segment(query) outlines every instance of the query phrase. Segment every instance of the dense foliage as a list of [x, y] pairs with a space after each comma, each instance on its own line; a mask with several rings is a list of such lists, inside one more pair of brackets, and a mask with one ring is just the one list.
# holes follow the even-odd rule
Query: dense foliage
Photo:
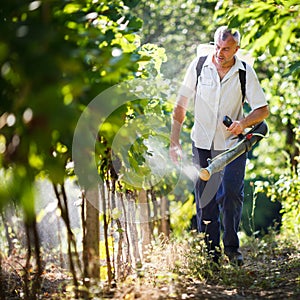
[[[260, 171], [267, 183], [256, 182], [258, 192], [267, 191], [272, 200], [281, 202], [283, 206], [283, 230], [288, 230], [292, 236], [297, 236], [300, 228], [299, 217], [300, 213], [299, 196], [299, 174], [300, 164], [299, 155], [300, 107], [299, 76], [300, 72], [299, 49], [300, 32], [299, 5], [298, 1], [254, 1], [231, 5], [230, 1], [223, 1], [222, 5], [215, 15], [222, 22], [228, 19], [229, 26], [242, 28], [244, 37], [242, 41], [242, 46], [252, 50], [257, 57], [256, 65], [262, 80], [262, 85], [268, 98], [271, 113], [268, 121], [270, 128], [270, 137], [262, 143], [261, 147], [258, 147], [254, 154], [258, 157], [255, 164], [250, 167], [257, 171], [262, 165], [265, 169]], [[254, 179], [258, 175], [252, 174], [250, 178]]]
[[83, 109], [97, 94], [121, 80], [134, 77], [139, 68], [138, 62], [144, 59], [138, 52], [139, 38], [135, 33], [141, 26], [141, 21], [129, 14], [129, 7], [125, 7], [122, 2], [118, 2], [76, 1], [69, 2], [55, 1], [28, 1], [20, 6], [19, 1], [11, 1], [2, 5], [1, 14], [2, 29], [1, 52], [2, 75], [1, 80], [1, 162], [2, 166], [13, 171], [10, 175], [10, 193], [1, 197], [2, 201], [17, 193], [13, 198], [20, 199], [24, 190], [28, 189], [35, 176], [41, 173], [48, 176], [55, 183], [63, 183], [66, 174], [65, 169], [66, 164], [71, 158], [71, 146], [73, 133], [78, 119]]
[[[77, 255], [76, 242], [71, 225], [70, 206], [64, 186], [66, 178], [72, 174], [72, 168], [67, 168], [72, 160], [72, 141], [77, 122], [88, 104], [99, 93], [121, 81], [143, 76], [147, 73], [146, 65], [149, 61], [156, 66], [159, 62], [161, 55], [156, 55], [157, 47], [148, 48], [141, 45], [137, 32], [141, 29], [142, 21], [130, 13], [131, 1], [126, 4], [121, 1], [28, 1], [22, 2], [15, 0], [1, 3], [0, 15], [2, 31], [0, 45], [1, 76], [0, 80], [1, 92], [0, 117], [1, 131], [0, 135], [1, 169], [0, 205], [2, 210], [14, 203], [23, 208], [27, 243], [23, 243], [22, 231], [18, 231], [14, 226], [11, 216], [2, 217], [8, 243], [9, 256], [15, 248], [27, 246], [27, 258], [25, 267], [25, 296], [35, 298], [39, 285], [39, 277], [42, 273], [41, 255], [36, 215], [36, 199], [35, 183], [38, 178], [47, 178], [52, 182], [57, 200], [54, 205], [64, 221], [67, 231], [69, 262], [75, 285], [79, 285], [75, 274], [76, 262], [72, 257]], [[32, 278], [30, 272], [31, 257], [34, 253], [37, 269], [36, 276]], [[36, 283], [29, 290], [29, 283], [31, 279]], [[100, 147], [108, 148], [103, 142]], [[105, 155], [110, 155], [108, 150]]]
[[213, 22], [213, 14], [217, 1], [187, 1], [181, 0], [177, 1], [167, 0], [162, 1], [156, 0], [151, 2], [143, 0], [134, 8], [134, 13], [144, 21], [141, 36], [142, 43], [153, 43], [162, 47], [166, 50], [167, 60], [162, 66], [161, 71], [165, 77], [170, 78], [182, 79], [189, 62], [196, 54], [198, 44], [206, 44], [213, 40], [213, 31], [215, 26]]
[[[28, 299], [38, 298], [40, 280], [45, 264], [41, 263], [49, 249], [60, 257], [61, 267], [65, 253], [69, 258], [67, 264], [73, 277], [74, 297], [93, 295], [89, 288], [91, 274], [89, 270], [93, 264], [97, 279], [102, 278], [100, 290], [107, 284], [109, 290], [116, 280], [124, 280], [136, 271], [139, 276], [144, 272], [141, 263], [148, 247], [162, 233], [168, 237], [171, 228], [174, 236], [180, 236], [189, 227], [194, 208], [191, 183], [181, 171], [171, 166], [168, 156], [170, 118], [178, 87], [188, 64], [195, 55], [198, 43], [210, 43], [215, 27], [222, 24], [240, 28], [243, 37], [241, 46], [252, 52], [256, 59], [255, 66], [269, 102], [271, 114], [268, 120], [271, 136], [254, 149], [247, 173], [251, 188], [253, 220], [257, 199], [262, 195], [282, 205], [282, 229], [289, 237], [298, 237], [300, 232], [299, 177], [299, 138], [300, 134], [299, 79], [299, 4], [295, 1], [176, 1], [172, 0], [154, 1], [43, 0], [39, 1], [8, 0], [2, 3], [0, 9], [1, 34], [0, 41], [0, 182], [1, 238], [5, 243], [0, 248], [0, 290], [2, 282], [2, 258], [27, 253], [20, 275], [24, 297]], [[56, 237], [55, 249], [39, 242], [45, 234], [41, 229], [53, 225]], [[189, 138], [192, 116], [188, 115], [182, 135], [184, 151], [189, 154]], [[87, 201], [91, 172], [96, 175], [100, 189], [93, 194], [95, 202]], [[38, 201], [36, 186], [41, 179], [47, 182], [42, 188], [46, 202], [43, 208]], [[195, 275], [205, 279], [207, 262], [201, 258], [194, 265], [202, 272]], [[89, 234], [87, 230], [91, 224], [99, 224], [95, 235]], [[83, 244], [92, 243], [95, 251], [90, 255]], [[83, 251], [84, 268], [82, 272], [80, 255]], [[31, 265], [34, 254], [36, 263]], [[254, 223], [251, 232], [255, 231]]]

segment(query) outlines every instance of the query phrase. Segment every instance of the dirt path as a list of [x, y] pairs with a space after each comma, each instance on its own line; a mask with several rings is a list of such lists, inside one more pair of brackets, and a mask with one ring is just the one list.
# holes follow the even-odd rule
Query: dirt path
[[179, 299], [254, 299], [300, 299], [300, 252], [296, 249], [291, 250], [282, 248], [270, 247], [267, 244], [268, 249], [262, 247], [261, 251], [254, 251], [249, 247], [243, 249], [245, 256], [245, 264], [241, 267], [233, 266], [224, 258], [219, 269], [215, 270], [207, 266], [207, 270], [201, 269], [201, 278], [184, 274], [180, 274], [175, 280], [169, 274], [169, 278], [161, 276], [151, 280], [149, 278], [141, 280], [141, 284], [137, 284], [116, 294], [116, 299]]
[[[194, 261], [194, 265], [182, 265], [182, 261], [187, 261], [187, 257], [181, 257], [177, 255], [166, 257], [165, 253], [157, 253], [145, 267], [140, 276], [133, 275], [128, 277], [125, 282], [121, 283], [115, 288], [106, 293], [97, 285], [98, 292], [96, 299], [117, 299], [132, 300], [137, 299], [142, 300], [151, 299], [155, 300], [170, 299], [276, 299], [300, 299], [300, 250], [272, 246], [265, 244], [259, 251], [250, 247], [244, 248], [245, 264], [241, 267], [231, 266], [224, 256], [220, 268], [216, 270], [207, 262], [200, 261]], [[41, 299], [74, 299], [68, 289], [72, 282], [71, 278], [67, 276], [67, 271], [59, 269], [52, 265], [43, 273]], [[20, 272], [20, 262], [16, 259], [2, 260], [2, 275], [0, 279], [0, 299], [24, 299], [22, 295], [24, 283]], [[167, 264], [162, 262], [167, 259], [177, 268], [171, 272]]]

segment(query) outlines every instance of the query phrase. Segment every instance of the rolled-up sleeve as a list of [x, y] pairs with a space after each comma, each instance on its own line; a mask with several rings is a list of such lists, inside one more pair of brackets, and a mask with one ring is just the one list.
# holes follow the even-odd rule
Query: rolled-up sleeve
[[246, 78], [246, 99], [250, 106], [252, 110], [262, 107], [267, 105], [267, 101], [265, 97], [265, 95], [260, 84], [256, 74], [254, 70], [251, 66], [247, 65]]
[[195, 58], [190, 64], [187, 70], [183, 81], [181, 86], [179, 90], [179, 94], [182, 96], [189, 98], [193, 97], [195, 93], [195, 89], [197, 81], [197, 76], [196, 67], [198, 59], [199, 58]]

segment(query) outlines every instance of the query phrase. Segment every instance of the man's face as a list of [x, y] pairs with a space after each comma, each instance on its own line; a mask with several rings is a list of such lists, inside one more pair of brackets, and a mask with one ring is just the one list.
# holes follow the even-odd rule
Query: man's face
[[223, 41], [221, 38], [217, 38], [219, 39], [215, 41], [215, 59], [217, 64], [223, 67], [229, 66], [232, 65], [234, 54], [238, 51], [239, 47], [236, 42], [231, 35], [224, 40]]

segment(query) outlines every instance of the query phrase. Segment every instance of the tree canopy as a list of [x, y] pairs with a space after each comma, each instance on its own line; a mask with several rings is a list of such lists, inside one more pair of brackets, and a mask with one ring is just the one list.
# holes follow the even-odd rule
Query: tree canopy
[[[93, 238], [94, 251], [99, 250], [95, 270], [111, 285], [116, 278], [124, 278], [133, 271], [141, 272], [140, 240], [144, 253], [146, 245], [161, 238], [161, 234], [179, 236], [189, 228], [194, 208], [191, 182], [177, 169], [170, 166], [168, 158], [169, 135], [172, 110], [178, 88], [188, 64], [196, 55], [197, 45], [212, 42], [214, 30], [221, 25], [238, 28], [242, 34], [242, 46], [255, 57], [254, 65], [268, 101], [271, 113], [268, 121], [271, 135], [252, 151], [248, 166], [247, 178], [251, 190], [253, 218], [256, 198], [262, 196], [281, 205], [281, 227], [292, 239], [300, 235], [299, 179], [300, 93], [298, 84], [300, 72], [299, 49], [300, 32], [299, 1], [197, 1], [170, 0], [156, 1], [113, 1], [83, 0], [65, 1], [53, 0], [31, 1], [8, 0], [2, 3], [0, 9], [1, 38], [0, 45], [0, 209], [8, 252], [12, 254], [12, 245], [19, 243], [27, 250], [24, 280], [41, 277], [42, 273], [38, 226], [43, 214], [53, 213], [63, 220], [68, 246], [69, 265], [77, 288], [81, 284], [76, 275], [76, 256], [79, 271], [81, 271], [75, 236], [69, 215], [70, 201], [65, 185], [68, 179], [72, 179], [80, 196], [81, 230], [83, 244]], [[37, 213], [35, 185], [38, 179], [47, 179], [52, 185], [56, 202], [41, 213]], [[6, 211], [12, 203], [23, 210], [22, 216], [26, 230], [25, 237], [17, 238], [23, 231], [15, 229], [13, 219]], [[182, 134], [183, 148], [188, 153], [192, 115], [188, 115]], [[82, 280], [86, 291], [89, 287], [88, 270], [95, 257], [89, 252], [83, 259], [85, 265]], [[91, 169], [101, 184], [98, 191], [89, 190], [90, 186], [81, 183], [90, 182]], [[36, 277], [31, 271], [30, 261], [33, 252], [40, 267]], [[94, 238], [87, 223], [96, 225]], [[87, 200], [91, 193], [97, 205]], [[2, 252], [0, 247], [0, 278]], [[28, 299], [34, 295], [27, 290]], [[104, 234], [99, 234], [100, 227]]]

